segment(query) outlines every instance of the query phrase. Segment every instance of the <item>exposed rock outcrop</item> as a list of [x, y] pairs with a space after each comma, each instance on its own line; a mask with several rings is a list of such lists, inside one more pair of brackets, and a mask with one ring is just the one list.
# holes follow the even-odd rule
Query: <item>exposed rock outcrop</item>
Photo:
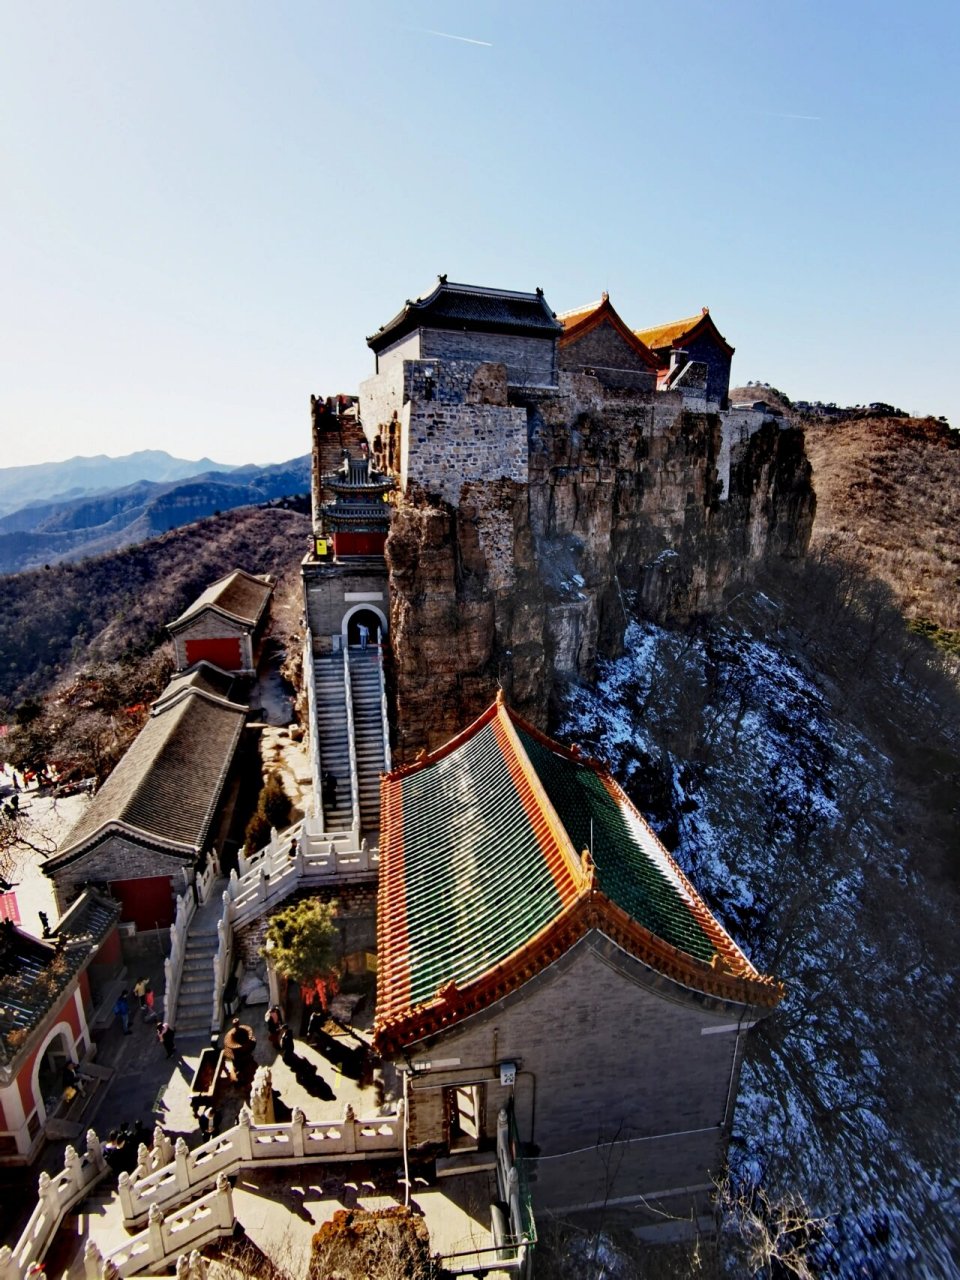
[[729, 439], [729, 480], [725, 493], [718, 472], [724, 429], [720, 415], [685, 411], [679, 394], [604, 394], [594, 377], [564, 375], [563, 392], [510, 388], [510, 404], [527, 409], [529, 483], [495, 479], [463, 484], [456, 506], [411, 484], [399, 499], [385, 553], [390, 573], [395, 693], [400, 733], [397, 762], [447, 739], [484, 708], [499, 683], [520, 714], [545, 725], [555, 687], [569, 678], [590, 678], [596, 657], [618, 655], [629, 616], [678, 621], [715, 607], [761, 558], [802, 555], [809, 541], [815, 506], [802, 430], [771, 420]]

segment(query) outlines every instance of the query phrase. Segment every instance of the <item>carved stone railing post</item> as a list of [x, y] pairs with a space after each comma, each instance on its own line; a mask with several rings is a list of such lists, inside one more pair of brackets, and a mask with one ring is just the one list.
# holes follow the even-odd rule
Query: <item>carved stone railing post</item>
[[64, 1171], [69, 1178], [71, 1193], [78, 1193], [82, 1191], [84, 1186], [84, 1181], [82, 1163], [80, 1156], [72, 1145], [68, 1145], [65, 1150], [64, 1157]]
[[157, 1158], [156, 1167], [162, 1167], [170, 1162], [173, 1157], [173, 1143], [159, 1124], [155, 1128], [153, 1138], [154, 1153]]
[[12, 1249], [9, 1246], [5, 1245], [0, 1248], [0, 1280], [20, 1280], [19, 1269], [13, 1257]]
[[89, 1160], [99, 1173], [105, 1172], [107, 1164], [99, 1138], [92, 1128], [87, 1131], [86, 1138], [86, 1147]]
[[267, 873], [261, 864], [259, 869], [257, 881], [257, 891], [258, 901], [262, 903], [267, 899], [269, 882]]
[[136, 1216], [136, 1209], [134, 1183], [127, 1171], [121, 1171], [118, 1178], [118, 1192], [124, 1219], [128, 1221]]
[[237, 1124], [238, 1143], [240, 1158], [244, 1160], [253, 1160], [253, 1145], [251, 1128], [252, 1124], [252, 1114], [247, 1106], [243, 1106], [240, 1111]]
[[165, 1253], [165, 1248], [163, 1227], [164, 1223], [164, 1214], [158, 1205], [154, 1204], [150, 1206], [148, 1217], [148, 1235], [149, 1255], [151, 1263], [158, 1264], [162, 1261]]
[[234, 1226], [235, 1217], [232, 1196], [232, 1189], [227, 1175], [221, 1171], [216, 1180], [216, 1188], [217, 1194], [215, 1202], [215, 1210], [219, 1226], [224, 1229], [230, 1229]]
[[178, 1191], [186, 1192], [190, 1190], [191, 1185], [189, 1165], [189, 1148], [183, 1136], [177, 1138], [174, 1148], [174, 1156], [176, 1168], [175, 1176]]
[[152, 1164], [151, 1153], [145, 1143], [140, 1143], [137, 1150], [137, 1159], [136, 1174], [138, 1179], [142, 1179], [148, 1176], [152, 1169]]
[[344, 1108], [342, 1127], [342, 1137], [344, 1153], [351, 1154], [356, 1152], [356, 1119], [354, 1110], [351, 1104], [347, 1103]]
[[103, 1254], [94, 1240], [88, 1237], [84, 1246], [84, 1268], [85, 1280], [101, 1280], [101, 1274], [104, 1264]]
[[299, 1107], [294, 1107], [292, 1112], [291, 1121], [292, 1143], [294, 1157], [301, 1158], [304, 1154], [304, 1127], [306, 1120], [305, 1112]]

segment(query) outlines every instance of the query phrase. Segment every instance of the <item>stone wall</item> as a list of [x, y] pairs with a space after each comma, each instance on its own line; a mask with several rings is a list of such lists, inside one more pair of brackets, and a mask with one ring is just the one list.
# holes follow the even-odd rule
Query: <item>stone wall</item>
[[[688, 1202], [711, 1189], [711, 1174], [719, 1169], [732, 1117], [726, 1110], [735, 1096], [739, 1061], [736, 1023], [747, 1011], [741, 1007], [703, 999], [657, 976], [595, 932], [501, 1004], [409, 1051], [412, 1060], [459, 1059], [458, 1065], [425, 1072], [412, 1080], [411, 1144], [444, 1141], [442, 1086], [477, 1082], [482, 1088], [485, 1133], [495, 1134], [497, 1113], [513, 1097], [520, 1138], [533, 1144], [534, 1197], [536, 1208], [572, 1209], [629, 1199], [634, 1215], [641, 1197], [671, 1191]], [[515, 1088], [500, 1086], [499, 1063], [514, 1062], [518, 1069]], [[596, 1144], [613, 1143], [605, 1151]]]
[[723, 408], [727, 406], [732, 358], [721, 350], [708, 334], [696, 339], [684, 348], [688, 353], [691, 360], [707, 364], [707, 396], [709, 400]]
[[260, 953], [264, 943], [270, 918], [295, 902], [306, 899], [317, 899], [324, 902], [337, 901], [339, 907], [336, 918], [341, 938], [341, 956], [349, 955], [359, 951], [376, 951], [376, 882], [370, 884], [332, 886], [328, 888], [304, 890], [292, 895], [276, 910], [262, 915], [235, 932], [235, 948], [237, 957], [242, 960], [245, 968], [256, 968], [261, 960]]
[[304, 607], [307, 614], [309, 628], [316, 644], [321, 648], [331, 647], [331, 637], [342, 635], [342, 619], [356, 604], [368, 602], [388, 617], [389, 612], [386, 570], [372, 567], [351, 569], [344, 565], [334, 565], [307, 559], [302, 566], [302, 576], [305, 595]]
[[555, 337], [538, 338], [519, 335], [493, 334], [464, 330], [444, 330], [423, 328], [421, 332], [420, 347], [420, 360], [466, 361], [473, 364], [486, 363], [497, 363], [505, 365], [508, 380], [512, 385], [527, 386], [555, 385], [557, 366]]
[[599, 325], [574, 341], [560, 346], [558, 353], [559, 368], [568, 371], [582, 371], [590, 369], [604, 387], [620, 389], [655, 390], [656, 376], [634, 349], [629, 346], [609, 321], [605, 320]]

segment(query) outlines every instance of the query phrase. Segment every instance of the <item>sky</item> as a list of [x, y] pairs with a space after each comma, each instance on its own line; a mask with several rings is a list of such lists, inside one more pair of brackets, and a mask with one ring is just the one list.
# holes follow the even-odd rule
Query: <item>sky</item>
[[374, 367], [364, 339], [445, 272], [451, 280], [525, 290], [540, 286], [557, 312], [588, 303], [606, 290], [625, 321], [636, 329], [709, 310], [735, 351], [733, 382], [767, 381], [794, 397], [854, 404], [880, 400], [960, 423], [957, 342], [960, 7], [952, 0], [687, 0], [682, 4], [564, 0], [258, 0], [7, 0], [0, 8], [0, 467], [150, 447], [227, 463], [280, 461], [309, 451], [309, 395], [353, 392]]

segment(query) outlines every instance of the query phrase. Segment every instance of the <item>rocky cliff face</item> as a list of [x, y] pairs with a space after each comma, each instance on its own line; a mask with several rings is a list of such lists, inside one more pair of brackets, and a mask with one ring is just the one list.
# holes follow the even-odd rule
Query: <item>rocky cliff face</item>
[[604, 395], [594, 378], [572, 375], [563, 393], [511, 390], [511, 402], [525, 406], [528, 421], [529, 484], [500, 480], [464, 484], [455, 507], [411, 485], [398, 505], [386, 550], [390, 574], [395, 693], [401, 735], [396, 754], [398, 763], [449, 738], [485, 707], [500, 684], [517, 710], [537, 724], [546, 724], [554, 693], [567, 679], [591, 677], [596, 658], [619, 655], [629, 618], [678, 622], [714, 608], [761, 558], [803, 554], [809, 540], [815, 507], [802, 431], [769, 422], [731, 449], [728, 497], [721, 499], [717, 467], [723, 428], [719, 416], [684, 411], [678, 395]]

